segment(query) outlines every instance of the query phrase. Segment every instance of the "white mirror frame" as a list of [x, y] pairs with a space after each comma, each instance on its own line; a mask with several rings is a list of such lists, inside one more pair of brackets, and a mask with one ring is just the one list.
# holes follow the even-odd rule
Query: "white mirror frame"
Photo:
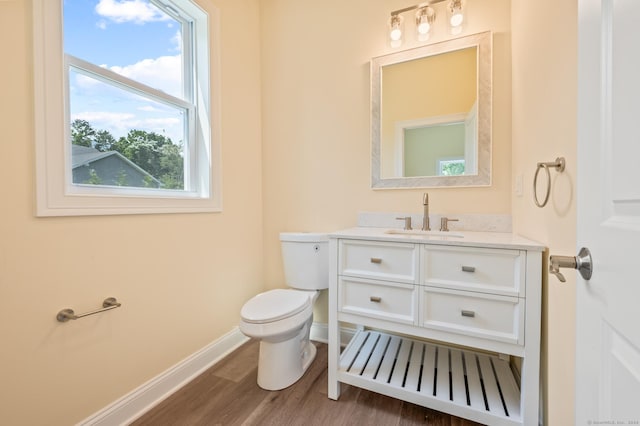
[[[485, 32], [472, 35], [381, 56], [371, 60], [371, 132], [372, 144], [371, 154], [372, 189], [391, 189], [414, 188], [491, 186], [492, 113], [492, 32]], [[462, 49], [477, 46], [478, 54], [477, 68], [478, 84], [477, 104], [478, 108], [478, 131], [477, 174], [456, 176], [434, 176], [381, 178], [381, 117], [382, 69], [386, 66]]]

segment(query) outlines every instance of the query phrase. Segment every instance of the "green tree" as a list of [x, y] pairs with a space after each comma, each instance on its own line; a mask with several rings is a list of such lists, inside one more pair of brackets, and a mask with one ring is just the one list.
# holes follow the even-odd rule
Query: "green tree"
[[451, 162], [444, 164], [442, 168], [442, 174], [446, 176], [454, 176], [463, 175], [465, 170], [465, 166], [464, 162]]
[[116, 140], [111, 133], [106, 130], [99, 130], [95, 133], [94, 142], [94, 146], [98, 151], [105, 152], [113, 150], [113, 146], [116, 144]]
[[[101, 129], [95, 129], [88, 121], [77, 119], [71, 123], [72, 144], [94, 148], [101, 152], [116, 151], [120, 153], [128, 159], [160, 181], [163, 187], [169, 189], [184, 189], [184, 167], [183, 150], [181, 144], [176, 144], [169, 138], [158, 133], [135, 129], [130, 130], [126, 136], [116, 139], [109, 131]], [[100, 178], [93, 169], [86, 183], [95, 184], [101, 184]], [[117, 177], [118, 185], [127, 186], [127, 176], [121, 172]], [[145, 186], [155, 186], [150, 178], [145, 181]]]
[[95, 169], [90, 169], [89, 174], [89, 179], [84, 182], [86, 184], [100, 185], [102, 182], [101, 178], [98, 175]]
[[126, 137], [119, 138], [117, 142], [112, 145], [112, 149], [116, 150], [153, 176], [160, 180], [165, 188], [174, 189], [183, 189], [184, 165], [181, 146], [174, 144], [171, 139], [157, 133], [134, 129], [129, 131]]
[[184, 189], [184, 162], [182, 154], [182, 146], [171, 143], [162, 146], [160, 150], [160, 171], [159, 179], [167, 189]]
[[71, 136], [73, 144], [81, 146], [92, 147], [96, 131], [88, 121], [84, 120], [77, 119], [72, 122], [71, 127]]
[[120, 186], [128, 186], [127, 177], [126, 172], [122, 169], [118, 172], [117, 179], [117, 185]]

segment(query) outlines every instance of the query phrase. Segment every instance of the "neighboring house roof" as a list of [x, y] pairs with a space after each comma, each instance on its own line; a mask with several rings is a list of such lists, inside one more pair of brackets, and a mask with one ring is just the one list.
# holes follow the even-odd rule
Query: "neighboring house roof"
[[[73, 144], [72, 147], [72, 168], [76, 168], [81, 166], [85, 166], [93, 162], [111, 155], [116, 154], [120, 154], [116, 151], [101, 152], [94, 148], [83, 146]], [[125, 160], [131, 162], [126, 157], [122, 156]]]
[[93, 163], [95, 163], [113, 156], [130, 168], [137, 170], [141, 174], [147, 176], [160, 186], [162, 185], [161, 182], [149, 173], [127, 158], [118, 152], [116, 151], [109, 151], [103, 152], [91, 147], [82, 146], [73, 144], [72, 147], [72, 169], [76, 169], [80, 167], [88, 167]]

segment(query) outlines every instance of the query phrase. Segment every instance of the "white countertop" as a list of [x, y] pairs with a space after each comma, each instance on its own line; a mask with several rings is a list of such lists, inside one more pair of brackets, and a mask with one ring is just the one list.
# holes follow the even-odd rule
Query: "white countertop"
[[404, 233], [401, 229], [391, 228], [357, 227], [334, 232], [329, 234], [330, 238], [357, 239], [364, 240], [430, 244], [441, 245], [495, 248], [537, 251], [544, 251], [546, 247], [542, 244], [513, 233], [493, 232], [452, 231], [448, 234], [437, 231], [427, 235]]

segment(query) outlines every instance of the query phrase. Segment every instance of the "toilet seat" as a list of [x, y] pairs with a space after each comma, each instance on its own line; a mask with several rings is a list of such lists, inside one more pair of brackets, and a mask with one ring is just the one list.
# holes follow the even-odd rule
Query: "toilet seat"
[[255, 324], [263, 324], [277, 321], [294, 316], [312, 305], [313, 298], [311, 292], [288, 289], [275, 289], [257, 295], [245, 303], [241, 310], [241, 317], [244, 322]]

